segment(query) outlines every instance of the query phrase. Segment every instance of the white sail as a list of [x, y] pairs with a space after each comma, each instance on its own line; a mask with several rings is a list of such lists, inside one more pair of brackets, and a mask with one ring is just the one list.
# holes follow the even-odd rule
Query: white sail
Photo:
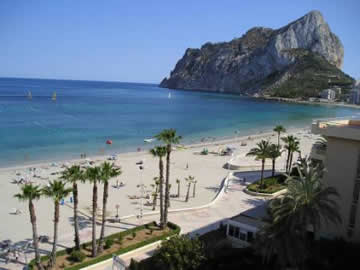
[[28, 91], [28, 99], [32, 99], [32, 95], [31, 91]]
[[54, 92], [52, 96], [52, 100], [55, 101], [56, 101], [56, 92]]
[[171, 96], [171, 93], [169, 92], [168, 97], [170, 100]]

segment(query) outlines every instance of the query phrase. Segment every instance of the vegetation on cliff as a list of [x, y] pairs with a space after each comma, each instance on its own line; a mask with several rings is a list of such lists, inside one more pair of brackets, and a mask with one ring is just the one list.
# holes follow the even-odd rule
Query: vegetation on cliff
[[[282, 72], [275, 72], [268, 76], [263, 85], [265, 90], [264, 93], [275, 97], [296, 98], [300, 98], [317, 97], [323, 89], [331, 88], [335, 86], [338, 86], [342, 88], [342, 94], [346, 94], [353, 84], [354, 83], [354, 79], [340, 70], [335, 66], [331, 64], [322, 56], [303, 49], [294, 49], [289, 51], [289, 53], [293, 54], [297, 59], [294, 64], [284, 71]], [[281, 82], [281, 77], [286, 76], [286, 81]]]

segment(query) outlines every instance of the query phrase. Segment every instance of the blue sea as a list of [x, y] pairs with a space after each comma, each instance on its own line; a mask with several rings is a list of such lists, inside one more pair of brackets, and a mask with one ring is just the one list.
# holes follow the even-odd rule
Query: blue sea
[[[153, 84], [112, 82], [0, 78], [0, 167], [28, 164], [46, 160], [53, 161], [71, 158], [79, 158], [81, 153], [86, 153], [88, 157], [94, 155], [136, 151], [138, 147], [149, 148], [154, 144], [145, 144], [144, 139], [149, 138], [166, 128], [175, 128], [179, 134], [183, 136], [183, 143], [197, 143], [204, 137], [214, 137], [218, 139], [249, 134], [272, 129], [276, 124], [281, 124], [288, 128], [310, 126], [312, 118], [337, 117], [359, 114], [359, 110], [330, 106], [317, 106], [290, 104], [259, 100], [240, 96], [214, 93], [162, 89]], [[113, 140], [113, 145], [106, 145], [106, 140]], [[50, 99], [56, 91], [56, 101]], [[32, 94], [32, 100], [27, 97], [29, 90]]]

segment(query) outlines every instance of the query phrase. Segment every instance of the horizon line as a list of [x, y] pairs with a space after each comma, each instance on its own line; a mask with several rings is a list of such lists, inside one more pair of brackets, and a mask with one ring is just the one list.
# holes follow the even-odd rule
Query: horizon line
[[97, 82], [116, 83], [125, 83], [142, 84], [146, 84], [159, 85], [160, 83], [141, 82], [123, 81], [104, 80], [98, 80], [80, 79], [73, 79], [55, 78], [45, 78], [27, 77], [4, 77], [0, 76], [0, 79], [27, 79], [32, 80], [30, 79], [37, 80], [48, 80], [67, 81], [73, 81], [92, 82]]

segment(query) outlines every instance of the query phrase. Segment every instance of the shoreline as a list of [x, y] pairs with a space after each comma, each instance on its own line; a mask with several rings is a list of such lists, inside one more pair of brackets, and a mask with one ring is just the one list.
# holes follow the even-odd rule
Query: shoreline
[[349, 104], [337, 102], [317, 102], [302, 100], [290, 98], [276, 97], [253, 97], [257, 99], [267, 100], [285, 103], [291, 103], [307, 105], [313, 105], [332, 106], [348, 108], [356, 109], [360, 109], [360, 105], [354, 104]]
[[[169, 194], [176, 194], [180, 186], [180, 197], [171, 197], [171, 209], [198, 208], [211, 202], [216, 196], [223, 180], [232, 171], [225, 165], [236, 156], [236, 162], [241, 163], [241, 169], [237, 170], [249, 173], [248, 181], [254, 181], [261, 164], [252, 157], [247, 157], [246, 154], [262, 139], [268, 140], [272, 143], [277, 143], [277, 134], [271, 131], [213, 141], [209, 141], [186, 145], [186, 148], [173, 151], [171, 159], [171, 174], [170, 183], [172, 187]], [[21, 186], [13, 182], [23, 177], [33, 182], [37, 185], [44, 186], [50, 181], [57, 179], [63, 170], [62, 163], [58, 163], [54, 166], [50, 166], [50, 161], [39, 164], [4, 168], [0, 169], [0, 196], [3, 202], [0, 206], [0, 215], [8, 221], [0, 225], [3, 239], [10, 239], [14, 242], [22, 241], [31, 235], [31, 226], [28, 226], [29, 218], [27, 205], [14, 198], [14, 194], [18, 193]], [[121, 167], [122, 175], [111, 180], [109, 190], [108, 205], [107, 209], [109, 217], [114, 217], [118, 213], [120, 217], [138, 215], [140, 210], [140, 200], [136, 197], [140, 196], [139, 184], [144, 184], [146, 193], [150, 195], [153, 190], [154, 179], [159, 173], [159, 163], [158, 158], [152, 157], [148, 151], [121, 153], [114, 162], [116, 166]], [[78, 184], [79, 194], [79, 213], [88, 213], [80, 216], [82, 227], [80, 234], [81, 239], [88, 239], [91, 232], [87, 216], [91, 207], [92, 189], [92, 183], [87, 182]], [[53, 221], [53, 207], [50, 200], [42, 197], [35, 205], [38, 222], [38, 230], [41, 235], [52, 236]], [[73, 225], [72, 221], [73, 213], [72, 203], [69, 195], [61, 209], [61, 217], [59, 228], [59, 243], [66, 246], [73, 242]], [[301, 141], [300, 145], [302, 154], [308, 155], [318, 136], [310, 134], [308, 126], [300, 128], [289, 128], [282, 136], [291, 134], [297, 136]], [[187, 185], [185, 179], [190, 175], [196, 179], [196, 196], [193, 196], [193, 187], [191, 187], [189, 200], [186, 202], [186, 195]], [[233, 156], [229, 155], [223, 156], [218, 153], [227, 145], [236, 148]], [[152, 212], [152, 205], [149, 199], [144, 199], [143, 213]], [[108, 156], [91, 156], [95, 166], [99, 166]], [[286, 157], [284, 153], [278, 160], [276, 166], [277, 170], [283, 170]], [[66, 160], [69, 166], [85, 160], [77, 159], [73, 160]], [[28, 167], [37, 167], [36, 174], [40, 177], [34, 177]], [[209, 155], [199, 155], [203, 148], [208, 148]], [[109, 226], [108, 231], [123, 229], [117, 226]], [[143, 160], [143, 170], [139, 170], [137, 162]], [[97, 201], [101, 202], [103, 193], [100, 188]], [[122, 187], [116, 187], [116, 181], [125, 183]], [[14, 210], [20, 210], [21, 214], [13, 215]], [[117, 211], [116, 205], [121, 206]], [[178, 185], [176, 179], [181, 180]]]
[[[277, 134], [271, 130], [261, 130], [256, 133], [248, 134], [250, 135], [231, 136], [221, 137], [217, 138], [212, 136], [203, 137], [203, 139], [208, 139], [206, 142], [206, 140], [198, 142], [186, 144], [178, 144], [184, 147], [184, 149], [189, 149], [205, 147], [218, 146], [223, 146], [228, 144], [237, 143], [249, 140], [249, 139], [254, 140], [268, 136], [273, 136]], [[0, 166], [0, 173], [13, 170], [19, 170], [26, 169], [34, 167], [39, 167], [50, 166], [51, 163], [58, 163], [62, 164], [67, 163], [72, 163], [70, 164], [79, 163], [85, 161], [85, 158], [68, 158], [70, 159], [63, 158], [58, 159], [51, 159], [35, 161], [30, 163], [17, 165], [13, 166]], [[140, 150], [142, 151], [119, 152], [115, 155], [118, 157], [134, 157], [143, 155], [148, 154], [149, 150]], [[102, 161], [106, 161], [112, 154], [103, 154], [101, 155], [92, 155], [86, 156], [86, 159], [89, 159], [93, 161], [101, 160]], [[301, 131], [306, 131], [311, 129], [303, 125], [303, 127], [293, 127], [287, 128], [287, 133], [293, 133]], [[153, 147], [156, 145], [154, 143]]]

